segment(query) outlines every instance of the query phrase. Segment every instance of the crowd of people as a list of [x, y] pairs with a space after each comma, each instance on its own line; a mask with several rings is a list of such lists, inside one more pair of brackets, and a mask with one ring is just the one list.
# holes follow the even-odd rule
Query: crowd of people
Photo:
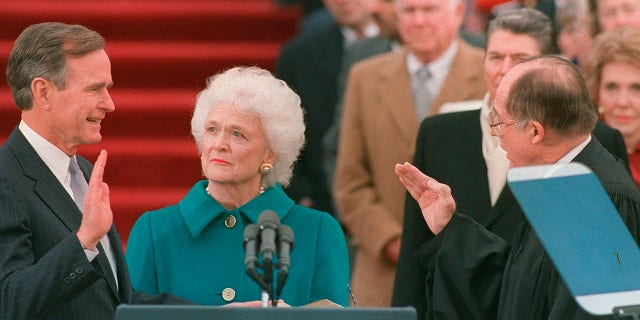
[[83, 26], [48, 21], [27, 27], [13, 44], [5, 75], [22, 118], [0, 150], [0, 319], [112, 319], [119, 304], [194, 304], [224, 306], [264, 306], [263, 286], [245, 268], [256, 261], [246, 258], [243, 246], [252, 239], [251, 226], [262, 225], [262, 213], [270, 211], [296, 235], [286, 243], [297, 248], [273, 262], [287, 268], [286, 285], [279, 283], [273, 304], [296, 307], [327, 300], [344, 307], [414, 306], [420, 319], [592, 319], [573, 298], [505, 182], [510, 167], [579, 162], [593, 170], [637, 243], [640, 229], [640, 0], [474, 1], [454, 0], [322, 0], [326, 15], [307, 14], [299, 34], [284, 46], [273, 73], [258, 67], [234, 67], [212, 75], [196, 98], [190, 129], [199, 153], [203, 176], [177, 204], [141, 214], [130, 233], [126, 255], [114, 224], [107, 184], [102, 177], [107, 164], [107, 150], [103, 150], [93, 165], [76, 152], [79, 146], [101, 142], [101, 124], [116, 109], [108, 91], [114, 85], [104, 37]]

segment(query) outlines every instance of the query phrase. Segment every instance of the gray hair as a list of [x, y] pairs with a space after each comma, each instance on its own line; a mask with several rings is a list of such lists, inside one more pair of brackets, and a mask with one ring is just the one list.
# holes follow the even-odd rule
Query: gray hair
[[506, 102], [506, 111], [519, 121], [518, 125], [522, 126], [529, 121], [534, 120], [566, 136], [572, 136], [591, 132], [595, 127], [597, 120], [597, 114], [590, 97], [589, 91], [581, 73], [573, 63], [561, 57], [553, 55], [540, 55], [521, 62], [516, 66], [530, 65], [530, 69], [526, 71], [512, 84]]
[[574, 24], [579, 23], [583, 20], [588, 29], [591, 36], [596, 36], [598, 29], [596, 19], [592, 13], [590, 7], [588, 0], [564, 0], [564, 3], [556, 8], [556, 23], [561, 28], [568, 24]]
[[30, 110], [32, 106], [31, 82], [37, 77], [41, 77], [50, 81], [59, 89], [65, 89], [67, 73], [66, 62], [66, 57], [81, 57], [105, 47], [105, 39], [96, 32], [80, 25], [72, 25], [56, 22], [46, 22], [29, 26], [22, 32], [16, 40], [9, 57], [6, 72], [7, 81], [11, 89], [13, 97], [18, 108], [22, 110]]
[[544, 14], [537, 10], [529, 8], [523, 8], [519, 9], [509, 10], [499, 14], [493, 19], [489, 23], [487, 30], [487, 45], [492, 33], [498, 30], [505, 30], [518, 35], [526, 35], [534, 39], [537, 43], [542, 54], [551, 54], [555, 52], [555, 38], [551, 20]]
[[300, 98], [285, 82], [274, 77], [269, 71], [256, 67], [235, 67], [207, 78], [207, 87], [198, 94], [191, 123], [191, 131], [197, 145], [199, 152], [201, 152], [201, 139], [204, 133], [206, 117], [210, 110], [224, 103], [229, 103], [241, 111], [256, 115], [262, 124], [267, 141], [267, 147], [277, 155], [273, 171], [269, 174], [263, 176], [263, 186], [270, 187], [277, 183], [287, 186], [292, 175], [293, 165], [297, 159], [303, 146], [305, 138], [305, 127]]

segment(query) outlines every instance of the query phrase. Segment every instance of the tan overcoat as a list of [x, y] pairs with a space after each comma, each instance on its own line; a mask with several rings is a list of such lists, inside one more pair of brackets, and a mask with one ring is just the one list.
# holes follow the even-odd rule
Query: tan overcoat
[[[406, 50], [402, 49], [365, 60], [354, 65], [351, 69], [346, 89], [340, 135], [334, 191], [336, 201], [345, 223], [357, 245], [355, 264], [352, 268], [351, 286], [358, 306], [390, 306], [396, 266], [385, 258], [383, 251], [386, 244], [401, 235], [405, 191], [394, 172], [394, 164], [412, 160], [419, 123], [414, 108], [409, 76], [406, 64]], [[482, 67], [483, 52], [459, 40], [459, 47], [447, 77], [438, 96], [430, 110], [430, 114], [436, 114], [442, 103], [482, 98], [486, 91]]]

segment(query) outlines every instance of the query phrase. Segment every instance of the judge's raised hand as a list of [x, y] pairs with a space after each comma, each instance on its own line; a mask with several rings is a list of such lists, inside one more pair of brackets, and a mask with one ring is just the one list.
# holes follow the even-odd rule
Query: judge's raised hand
[[102, 237], [108, 232], [113, 222], [113, 216], [110, 205], [108, 185], [102, 181], [107, 158], [107, 151], [102, 149], [94, 165], [92, 173], [84, 199], [83, 210], [83, 216], [81, 224], [77, 234], [79, 240], [83, 248], [93, 250]]
[[429, 228], [434, 235], [438, 235], [450, 221], [456, 209], [456, 205], [451, 193], [449, 186], [441, 183], [419, 171], [416, 167], [406, 161], [404, 164], [396, 164], [395, 168], [395, 172], [398, 176], [400, 181], [405, 187], [411, 195], [418, 203], [421, 209], [423, 217]]

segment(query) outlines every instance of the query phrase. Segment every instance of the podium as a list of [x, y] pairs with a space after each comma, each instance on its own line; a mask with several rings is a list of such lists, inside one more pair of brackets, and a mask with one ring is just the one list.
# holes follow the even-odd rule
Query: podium
[[116, 311], [114, 320], [213, 320], [341, 320], [417, 320], [416, 310], [412, 307], [394, 308], [364, 308], [352, 307], [348, 308], [304, 307], [256, 308], [234, 307], [204, 306], [148, 305], [120, 305]]
[[509, 171], [507, 179], [510, 187], [523, 212], [577, 303], [587, 312], [597, 315], [614, 315], [619, 318], [627, 318], [640, 319], [640, 277], [637, 270], [640, 265], [640, 250], [597, 177], [590, 169], [579, 163], [562, 164], [513, 168]]

